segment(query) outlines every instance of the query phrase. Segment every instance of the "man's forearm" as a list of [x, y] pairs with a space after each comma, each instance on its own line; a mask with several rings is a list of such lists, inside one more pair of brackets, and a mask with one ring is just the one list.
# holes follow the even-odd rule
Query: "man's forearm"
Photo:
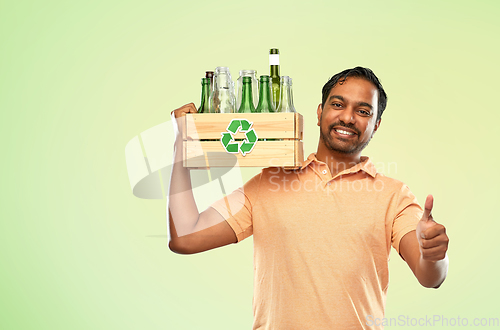
[[421, 255], [417, 265], [416, 274], [415, 274], [418, 280], [424, 287], [433, 288], [438, 288], [442, 284], [445, 279], [447, 274], [449, 261], [447, 254], [444, 259], [436, 261], [430, 261], [424, 260]]
[[174, 150], [174, 160], [170, 182], [167, 206], [169, 220], [168, 223], [169, 227], [170, 241], [174, 242], [179, 237], [191, 233], [199, 218], [199, 214], [192, 191], [190, 173], [189, 169], [183, 167], [182, 150], [183, 146], [181, 137], [178, 136], [175, 143]]

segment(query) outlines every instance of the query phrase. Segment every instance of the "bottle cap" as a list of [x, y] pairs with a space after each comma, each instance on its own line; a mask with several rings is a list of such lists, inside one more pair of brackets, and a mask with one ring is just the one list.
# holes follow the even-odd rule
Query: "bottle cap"
[[243, 77], [243, 83], [250, 83], [252, 82], [252, 78], [250, 77]]
[[206, 71], [206, 73], [205, 77], [208, 78], [213, 78], [214, 74], [214, 72], [212, 71]]
[[275, 48], [271, 48], [269, 52], [269, 54], [279, 54], [279, 49]]
[[260, 77], [260, 81], [263, 82], [269, 82], [270, 77], [267, 75], [261, 75]]

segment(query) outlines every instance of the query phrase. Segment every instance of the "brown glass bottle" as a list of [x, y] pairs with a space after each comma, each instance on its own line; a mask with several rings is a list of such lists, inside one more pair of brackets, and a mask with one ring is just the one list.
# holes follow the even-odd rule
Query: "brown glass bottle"
[[206, 74], [205, 78], [208, 78], [210, 81], [210, 89], [211, 91], [213, 86], [213, 82], [214, 72], [213, 71], [206, 71]]

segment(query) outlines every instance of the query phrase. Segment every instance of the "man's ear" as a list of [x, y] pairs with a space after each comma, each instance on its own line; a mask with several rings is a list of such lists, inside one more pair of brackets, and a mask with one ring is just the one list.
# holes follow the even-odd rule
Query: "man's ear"
[[381, 119], [382, 118], [378, 119], [375, 125], [373, 133], [375, 133], [379, 127], [381, 123]]
[[322, 112], [322, 104], [319, 104], [317, 110], [317, 114], [318, 120], [317, 125], [320, 126], [320, 120]]

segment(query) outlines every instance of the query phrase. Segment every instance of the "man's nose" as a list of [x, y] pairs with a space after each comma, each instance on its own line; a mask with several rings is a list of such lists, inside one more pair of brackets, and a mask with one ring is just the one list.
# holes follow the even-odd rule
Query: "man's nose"
[[346, 107], [342, 112], [340, 116], [340, 120], [341, 120], [345, 123], [354, 123], [355, 121], [355, 116], [354, 109], [350, 107]]

